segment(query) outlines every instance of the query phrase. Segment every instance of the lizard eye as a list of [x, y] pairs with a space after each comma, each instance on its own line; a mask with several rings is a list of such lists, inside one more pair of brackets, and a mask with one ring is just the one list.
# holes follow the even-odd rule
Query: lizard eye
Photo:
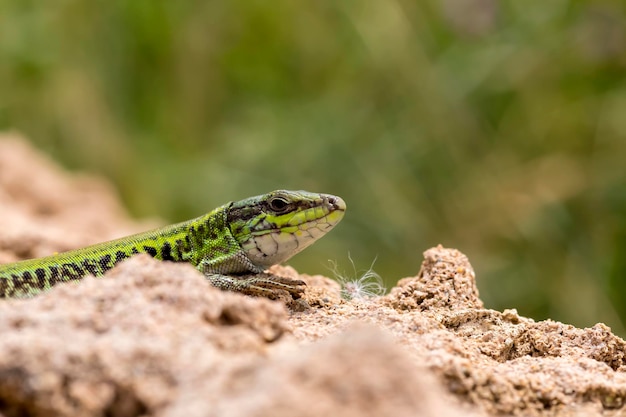
[[289, 207], [289, 203], [285, 198], [281, 197], [274, 197], [276, 198], [272, 198], [269, 202], [269, 205], [270, 209], [278, 213], [281, 213], [287, 211]]

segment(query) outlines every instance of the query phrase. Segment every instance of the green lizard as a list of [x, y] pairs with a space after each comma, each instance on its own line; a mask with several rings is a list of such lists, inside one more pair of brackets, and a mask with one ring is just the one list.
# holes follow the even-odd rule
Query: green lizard
[[224, 290], [232, 290], [254, 295], [273, 296], [277, 290], [285, 290], [293, 294], [302, 293], [302, 281], [279, 277], [263, 272], [269, 266], [283, 262], [310, 245], [329, 231], [342, 219], [346, 208], [345, 202], [339, 197], [302, 191], [290, 191], [280, 190], [266, 194], [228, 203], [196, 219], [103, 243], [38, 259], [26, 260], [11, 264], [0, 265], [0, 298], [31, 296], [46, 290], [59, 283], [80, 279], [89, 274], [100, 276], [124, 259], [139, 253], [146, 253], [159, 260], [189, 262], [202, 272], [213, 285]]

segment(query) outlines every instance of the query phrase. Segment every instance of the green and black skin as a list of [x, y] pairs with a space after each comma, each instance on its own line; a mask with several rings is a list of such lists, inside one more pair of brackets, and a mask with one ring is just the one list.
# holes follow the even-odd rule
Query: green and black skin
[[274, 296], [277, 290], [285, 290], [295, 295], [302, 291], [302, 281], [279, 277], [264, 272], [269, 266], [283, 262], [310, 245], [329, 231], [342, 219], [346, 208], [345, 202], [337, 196], [299, 191], [278, 190], [262, 195], [228, 203], [200, 217], [177, 224], [87, 247], [41, 258], [0, 265], [0, 298], [25, 297], [36, 295], [60, 283], [79, 280], [88, 275], [100, 276], [120, 262], [139, 253], [145, 253], [159, 260], [190, 263], [203, 273], [214, 286], [226, 290], [231, 290], [253, 295]]

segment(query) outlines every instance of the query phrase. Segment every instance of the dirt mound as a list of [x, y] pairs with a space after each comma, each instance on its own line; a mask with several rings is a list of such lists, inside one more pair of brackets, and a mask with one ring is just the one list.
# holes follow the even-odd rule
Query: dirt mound
[[[416, 277], [403, 279], [386, 296], [342, 301], [339, 285], [325, 277], [300, 275], [288, 267], [274, 267], [276, 273], [305, 280], [309, 286], [296, 312], [282, 303], [215, 290], [192, 266], [156, 261], [144, 255], [131, 258], [101, 278], [63, 285], [32, 299], [0, 300], [0, 416], [307, 416], [330, 415], [353, 416], [474, 416], [491, 415], [558, 416], [621, 415], [626, 390], [625, 343], [601, 323], [585, 330], [549, 320], [538, 322], [519, 316], [515, 310], [497, 311], [485, 309], [476, 288], [474, 272], [466, 257], [456, 250], [439, 247], [427, 250], [422, 268]], [[80, 246], [146, 228], [129, 220], [109, 187], [99, 180], [68, 175], [16, 138], [0, 138], [0, 261], [10, 261]]]

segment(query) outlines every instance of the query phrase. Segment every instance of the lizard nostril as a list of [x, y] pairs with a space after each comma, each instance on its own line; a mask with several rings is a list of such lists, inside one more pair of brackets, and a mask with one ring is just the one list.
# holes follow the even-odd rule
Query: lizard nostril
[[345, 210], [345, 204], [343, 200], [339, 197], [332, 195], [325, 195], [324, 197], [326, 205], [333, 210]]

